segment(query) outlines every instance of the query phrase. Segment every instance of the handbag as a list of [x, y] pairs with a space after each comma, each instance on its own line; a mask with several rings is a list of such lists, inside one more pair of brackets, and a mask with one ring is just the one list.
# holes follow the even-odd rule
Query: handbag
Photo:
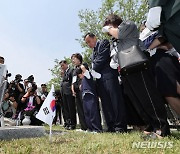
[[121, 68], [121, 73], [125, 73], [126, 74], [134, 72], [145, 69], [149, 68], [148, 67], [148, 59], [144, 52], [142, 51], [138, 45], [133, 45], [133, 46], [127, 49], [120, 51], [116, 54], [118, 54], [118, 61]]

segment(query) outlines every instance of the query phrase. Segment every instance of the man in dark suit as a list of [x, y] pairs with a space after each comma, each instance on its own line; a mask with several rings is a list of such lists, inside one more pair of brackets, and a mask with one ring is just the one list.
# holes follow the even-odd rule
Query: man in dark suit
[[126, 117], [124, 100], [123, 99], [121, 87], [120, 87], [118, 79], [118, 73], [117, 69], [112, 69], [110, 66], [110, 59], [111, 61], [110, 54], [110, 44], [108, 40], [97, 41], [96, 37], [95, 35], [91, 33], [87, 33], [84, 38], [84, 39], [89, 47], [93, 49], [93, 54], [92, 69], [98, 73], [102, 74], [101, 75], [99, 79], [97, 79], [97, 83], [98, 93], [100, 97], [105, 118], [107, 125], [108, 130], [106, 131], [113, 132], [125, 132], [127, 129]]
[[180, 30], [179, 32], [180, 26], [180, 0], [147, 0], [149, 1], [150, 9], [148, 15], [146, 26], [151, 30], [158, 28], [159, 31], [162, 36], [172, 44], [177, 51], [178, 52], [180, 53]]
[[72, 97], [71, 85], [72, 83], [73, 69], [69, 67], [67, 61], [63, 60], [59, 62], [61, 69], [64, 73], [63, 78], [61, 85], [63, 103], [62, 105], [63, 115], [65, 123], [65, 128], [68, 129], [75, 129], [76, 127], [76, 116], [75, 101], [73, 95]]

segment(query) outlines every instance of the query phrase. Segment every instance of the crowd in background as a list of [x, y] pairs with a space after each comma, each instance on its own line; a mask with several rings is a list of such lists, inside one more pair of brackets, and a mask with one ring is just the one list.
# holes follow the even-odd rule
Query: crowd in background
[[[1, 113], [4, 117], [5, 123], [5, 125], [23, 125], [23, 120], [25, 116], [29, 116], [31, 121], [30, 125], [41, 125], [44, 123], [35, 117], [35, 116], [38, 112], [42, 104], [48, 95], [47, 86], [46, 84], [41, 84], [41, 87], [38, 88], [34, 80], [34, 76], [32, 75], [31, 75], [23, 80], [21, 75], [17, 74], [16, 76], [15, 74], [15, 79], [9, 82], [7, 82], [4, 93], [4, 97], [2, 100], [1, 108], [2, 108]], [[62, 98], [58, 89], [55, 93], [57, 105], [57, 112], [59, 113], [60, 109], [58, 107]], [[4, 57], [0, 57], [0, 63], [4, 65]], [[6, 77], [8, 80], [8, 77], [12, 74], [8, 73], [7, 73]], [[56, 123], [57, 119], [55, 119], [54, 123]]]

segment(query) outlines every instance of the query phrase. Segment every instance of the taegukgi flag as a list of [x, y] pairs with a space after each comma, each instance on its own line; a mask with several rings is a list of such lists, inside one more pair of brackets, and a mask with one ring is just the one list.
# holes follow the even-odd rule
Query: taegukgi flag
[[51, 89], [48, 95], [42, 105], [39, 111], [36, 116], [36, 118], [37, 118], [42, 121], [46, 123], [50, 126], [52, 125], [54, 117], [55, 117], [56, 108], [55, 105], [55, 100], [54, 91], [55, 93], [54, 88], [54, 84], [53, 86], [52, 84]]

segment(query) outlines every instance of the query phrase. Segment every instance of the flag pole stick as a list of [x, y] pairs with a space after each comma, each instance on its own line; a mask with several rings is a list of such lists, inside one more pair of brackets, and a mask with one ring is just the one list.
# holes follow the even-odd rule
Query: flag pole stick
[[52, 125], [50, 125], [50, 130], [49, 137], [49, 141], [52, 142]]
[[52, 127], [53, 119], [53, 115], [52, 117], [52, 123], [51, 123], [50, 127], [49, 140], [51, 144], [52, 141]]

